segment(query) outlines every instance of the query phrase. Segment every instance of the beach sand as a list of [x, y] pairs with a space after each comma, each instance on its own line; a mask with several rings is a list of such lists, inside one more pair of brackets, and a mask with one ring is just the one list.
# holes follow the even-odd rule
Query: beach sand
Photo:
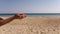
[[27, 17], [23, 19], [15, 19], [9, 23], [4, 25], [0, 27], [0, 34], [60, 34], [60, 17], [42, 17], [38, 16], [40, 17]]

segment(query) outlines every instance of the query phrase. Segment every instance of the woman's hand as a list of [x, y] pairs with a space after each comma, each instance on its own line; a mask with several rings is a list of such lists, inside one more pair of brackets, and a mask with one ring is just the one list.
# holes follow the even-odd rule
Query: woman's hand
[[17, 19], [22, 19], [26, 17], [26, 14], [20, 13], [22, 14], [16, 14], [15, 17]]

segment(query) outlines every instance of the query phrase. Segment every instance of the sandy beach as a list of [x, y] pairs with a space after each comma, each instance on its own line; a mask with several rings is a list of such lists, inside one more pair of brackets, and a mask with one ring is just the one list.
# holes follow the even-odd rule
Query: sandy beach
[[[38, 16], [40, 17], [27, 17], [23, 19], [15, 19], [9, 23], [4, 25], [0, 27], [0, 34], [60, 34], [60, 17], [42, 17]], [[5, 17], [4, 16], [4, 18], [5, 18]]]

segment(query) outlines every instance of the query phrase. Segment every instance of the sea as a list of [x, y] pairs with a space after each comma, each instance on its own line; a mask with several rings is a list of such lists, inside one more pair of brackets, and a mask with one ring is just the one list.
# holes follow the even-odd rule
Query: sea
[[[48, 17], [53, 16], [60, 16], [60, 13], [24, 13], [28, 16], [36, 16], [34, 17], [41, 16], [50, 16]], [[8, 17], [16, 15], [18, 13], [1, 13], [0, 16], [4, 17]]]

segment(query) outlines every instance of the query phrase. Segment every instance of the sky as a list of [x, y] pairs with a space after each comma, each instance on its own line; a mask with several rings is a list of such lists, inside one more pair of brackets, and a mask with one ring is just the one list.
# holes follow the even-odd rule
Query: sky
[[60, 13], [60, 0], [0, 0], [0, 13]]

